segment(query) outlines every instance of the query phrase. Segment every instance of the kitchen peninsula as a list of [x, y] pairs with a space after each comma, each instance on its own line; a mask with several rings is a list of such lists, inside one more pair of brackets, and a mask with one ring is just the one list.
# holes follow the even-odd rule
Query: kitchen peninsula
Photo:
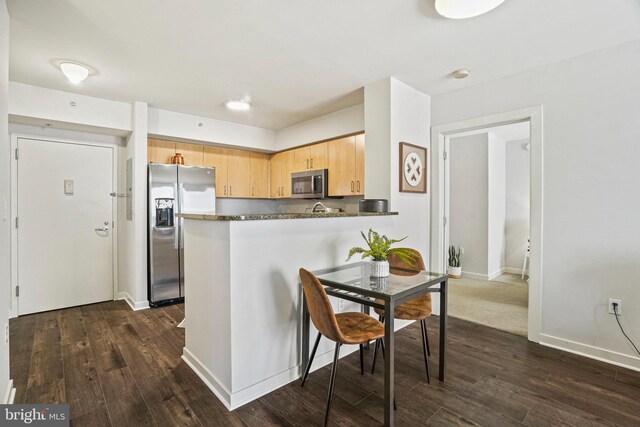
[[[215, 215], [184, 214], [185, 272], [185, 300], [186, 334], [183, 359], [231, 411], [300, 377], [302, 295], [298, 274], [300, 266], [312, 271], [344, 265], [349, 248], [360, 243], [360, 232], [373, 228], [380, 232], [392, 234], [400, 217], [395, 213], [340, 213], [298, 214]], [[322, 340], [314, 365], [315, 369], [329, 361], [333, 347], [328, 340]], [[339, 303], [336, 299], [333, 303], [336, 312], [358, 310], [359, 306]]]

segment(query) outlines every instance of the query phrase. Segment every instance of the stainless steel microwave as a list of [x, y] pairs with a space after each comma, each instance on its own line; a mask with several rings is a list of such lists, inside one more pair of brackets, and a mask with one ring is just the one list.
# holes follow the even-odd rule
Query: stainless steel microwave
[[327, 197], [328, 193], [328, 169], [320, 169], [316, 170], [292, 173], [291, 178], [291, 198], [319, 199]]

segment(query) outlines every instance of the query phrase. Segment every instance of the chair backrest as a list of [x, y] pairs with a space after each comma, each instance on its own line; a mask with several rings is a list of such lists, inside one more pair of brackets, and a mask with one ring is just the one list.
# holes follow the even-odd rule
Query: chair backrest
[[308, 308], [312, 322], [318, 331], [324, 336], [334, 341], [344, 342], [344, 338], [340, 330], [336, 319], [335, 314], [324, 288], [317, 278], [310, 272], [301, 268], [299, 272]]
[[[410, 270], [426, 270], [423, 258], [417, 250], [409, 248], [402, 248], [407, 251], [411, 252], [415, 261], [413, 265], [408, 264], [391, 253], [388, 257], [388, 261], [391, 269], [396, 268]], [[431, 299], [432, 301], [431, 293], [426, 293], [426, 294], [417, 298], [413, 301], [420, 301], [431, 307]], [[391, 272], [395, 275], [407, 276], [414, 275], [416, 274], [411, 271], [395, 270]]]

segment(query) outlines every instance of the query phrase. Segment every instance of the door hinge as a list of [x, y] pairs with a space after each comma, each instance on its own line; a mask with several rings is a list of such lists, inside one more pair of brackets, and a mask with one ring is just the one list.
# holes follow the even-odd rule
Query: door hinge
[[447, 151], [443, 151], [443, 159], [446, 160], [447, 160]]
[[448, 220], [447, 222], [447, 217], [443, 217], [443, 225], [446, 226], [447, 226]]
[[16, 148], [15, 151], [15, 159], [18, 160], [19, 156], [18, 152], [18, 148]]
[[15, 219], [15, 228], [18, 228], [19, 224], [19, 220], [17, 216]]
[[19, 286], [20, 285], [16, 286], [16, 297], [19, 297]]

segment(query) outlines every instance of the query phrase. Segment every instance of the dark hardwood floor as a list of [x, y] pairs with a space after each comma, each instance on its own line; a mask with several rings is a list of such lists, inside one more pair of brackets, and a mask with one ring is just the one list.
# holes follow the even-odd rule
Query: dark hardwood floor
[[[124, 302], [117, 301], [20, 317], [11, 321], [11, 373], [17, 390], [16, 403], [67, 403], [71, 405], [72, 425], [151, 426], [200, 425], [215, 426], [322, 425], [330, 369], [326, 367], [313, 373], [303, 389], [296, 381], [232, 412], [227, 410], [180, 358], [184, 341], [184, 331], [175, 327], [184, 314], [182, 305], [132, 312]], [[433, 378], [430, 385], [425, 381], [419, 328], [416, 323], [397, 334], [396, 380], [398, 409], [396, 415], [398, 425], [480, 425], [491, 426], [514, 425], [640, 425], [640, 373], [631, 371], [530, 343], [525, 338], [451, 318], [449, 332], [448, 378], [444, 384]], [[360, 375], [358, 354], [340, 360], [331, 420], [333, 425], [356, 426], [380, 425], [383, 418], [383, 364], [379, 363], [375, 374]], [[437, 317], [429, 320], [432, 372], [437, 372]], [[370, 367], [370, 353], [365, 361]]]

